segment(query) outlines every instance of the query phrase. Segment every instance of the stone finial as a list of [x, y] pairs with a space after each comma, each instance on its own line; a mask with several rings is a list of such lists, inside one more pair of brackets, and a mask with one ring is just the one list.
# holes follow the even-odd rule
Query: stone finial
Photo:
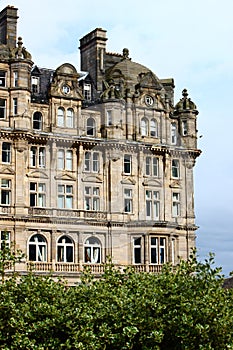
[[123, 55], [124, 59], [129, 59], [129, 50], [126, 48], [124, 48], [123, 51]]
[[17, 52], [18, 58], [22, 58], [23, 56], [23, 46], [22, 37], [18, 37], [18, 43], [17, 41], [18, 48]]
[[188, 99], [188, 94], [187, 89], [183, 89], [182, 94], [183, 98], [181, 98], [179, 102], [175, 105], [175, 112], [177, 112], [183, 110], [196, 110], [196, 106], [194, 102], [189, 98]]

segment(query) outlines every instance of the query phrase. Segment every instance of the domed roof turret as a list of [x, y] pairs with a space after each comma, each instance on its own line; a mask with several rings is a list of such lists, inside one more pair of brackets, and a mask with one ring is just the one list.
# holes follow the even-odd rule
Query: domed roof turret
[[187, 89], [184, 89], [182, 92], [183, 98], [181, 98], [179, 102], [175, 105], [174, 112], [175, 114], [180, 112], [184, 110], [195, 110], [196, 112], [196, 108], [197, 108], [194, 102], [189, 98], [188, 99], [188, 94]]
[[[127, 89], [127, 93], [129, 93], [132, 95], [140, 88], [144, 87], [148, 87], [159, 91], [164, 88], [158, 77], [148, 68], [138, 63], [132, 61], [129, 57], [129, 50], [124, 47], [121, 61], [117, 63], [106, 71], [105, 78], [106, 79], [105, 84], [106, 90], [110, 89], [108, 84], [110, 84], [112, 88], [114, 84], [118, 86], [123, 98], [123, 90]], [[115, 97], [117, 98], [117, 92]]]

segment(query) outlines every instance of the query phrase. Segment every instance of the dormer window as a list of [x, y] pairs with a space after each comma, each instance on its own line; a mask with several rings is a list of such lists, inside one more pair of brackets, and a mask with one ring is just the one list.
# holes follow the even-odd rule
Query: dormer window
[[39, 93], [39, 77], [37, 77], [33, 76], [31, 79], [32, 94], [33, 93]]
[[87, 100], [91, 100], [91, 84], [89, 84], [85, 83], [83, 86], [83, 91], [84, 99]]

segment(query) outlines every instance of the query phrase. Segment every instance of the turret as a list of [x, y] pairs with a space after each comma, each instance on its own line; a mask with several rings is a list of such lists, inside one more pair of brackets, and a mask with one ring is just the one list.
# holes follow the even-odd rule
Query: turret
[[196, 149], [197, 147], [197, 134], [196, 121], [198, 113], [196, 106], [194, 102], [193, 103], [189, 97], [188, 99], [188, 93], [186, 89], [185, 88], [182, 92], [183, 98], [181, 98], [179, 102], [175, 105], [174, 110], [174, 116], [178, 120], [179, 130], [181, 145], [184, 145], [186, 148], [191, 149]]

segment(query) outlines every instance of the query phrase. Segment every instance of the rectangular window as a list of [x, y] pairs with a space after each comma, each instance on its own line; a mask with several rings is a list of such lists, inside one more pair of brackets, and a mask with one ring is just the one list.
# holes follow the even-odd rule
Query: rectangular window
[[1, 231], [0, 234], [0, 244], [1, 250], [5, 248], [10, 248], [10, 231]]
[[146, 190], [146, 219], [153, 220], [159, 220], [159, 212], [160, 206], [159, 197], [159, 193], [158, 191]]
[[13, 85], [14, 87], [18, 87], [18, 73], [19, 72], [15, 71], [13, 73]]
[[183, 136], [186, 136], [188, 133], [188, 129], [187, 120], [183, 120], [182, 123], [182, 130]]
[[31, 79], [32, 89], [32, 93], [39, 93], [39, 77], [33, 77], [33, 75]]
[[175, 178], [179, 178], [180, 173], [179, 164], [179, 160], [177, 159], [173, 159], [172, 162], [172, 177]]
[[172, 123], [171, 126], [171, 143], [172, 145], [176, 145], [177, 143], [177, 130], [176, 123]]
[[39, 168], [45, 168], [46, 164], [46, 149], [43, 147], [39, 147]]
[[124, 191], [124, 212], [127, 213], [132, 213], [132, 189], [125, 188]]
[[127, 174], [131, 174], [131, 171], [132, 159], [131, 155], [125, 154], [124, 157], [124, 173]]
[[11, 161], [11, 143], [5, 142], [3, 142], [2, 145], [2, 163], [10, 163]]
[[0, 99], [0, 119], [2, 119], [6, 118], [6, 100], [1, 98]]
[[58, 150], [57, 161], [57, 168], [60, 170], [72, 170], [73, 168], [73, 154], [72, 150], [66, 150], [60, 149]]
[[180, 193], [174, 192], [172, 194], [172, 215], [173, 217], [177, 217], [180, 216]]
[[91, 100], [91, 84], [87, 84], [85, 83], [83, 87], [83, 91], [84, 99], [87, 100]]
[[71, 185], [58, 185], [58, 208], [62, 208], [71, 209], [73, 208], [73, 186]]
[[30, 166], [33, 167], [45, 168], [46, 166], [46, 148], [44, 147], [40, 147], [32, 146], [30, 149]]
[[166, 239], [162, 237], [151, 237], [150, 244], [150, 256], [151, 264], [162, 264], [166, 262]]
[[112, 112], [113, 111], [109, 110], [107, 112], [107, 126], [111, 126], [113, 124], [112, 119]]
[[70, 172], [73, 168], [73, 154], [72, 150], [66, 150], [66, 162], [65, 166], [66, 170], [70, 170]]
[[0, 87], [6, 87], [6, 72], [4, 71], [0, 71]]
[[158, 177], [158, 169], [159, 159], [157, 157], [153, 157], [147, 156], [146, 159], [146, 165], [145, 174], [148, 176]]
[[137, 238], [134, 238], [133, 243], [134, 254], [133, 255], [134, 259], [134, 263], [136, 264], [140, 264], [141, 262], [141, 237]]
[[84, 171], [91, 172], [93, 172], [98, 173], [100, 169], [99, 153], [97, 152], [91, 152], [87, 151], [86, 153], [85, 151]]
[[7, 179], [1, 179], [1, 205], [10, 205], [11, 195], [11, 180]]
[[30, 182], [30, 206], [34, 207], [45, 207], [46, 205], [46, 187], [45, 183], [42, 183]]
[[100, 209], [100, 191], [99, 187], [93, 186], [85, 186], [85, 206], [85, 210], [90, 210], [99, 211]]
[[17, 98], [13, 98], [13, 115], [17, 115], [18, 113], [18, 99]]

